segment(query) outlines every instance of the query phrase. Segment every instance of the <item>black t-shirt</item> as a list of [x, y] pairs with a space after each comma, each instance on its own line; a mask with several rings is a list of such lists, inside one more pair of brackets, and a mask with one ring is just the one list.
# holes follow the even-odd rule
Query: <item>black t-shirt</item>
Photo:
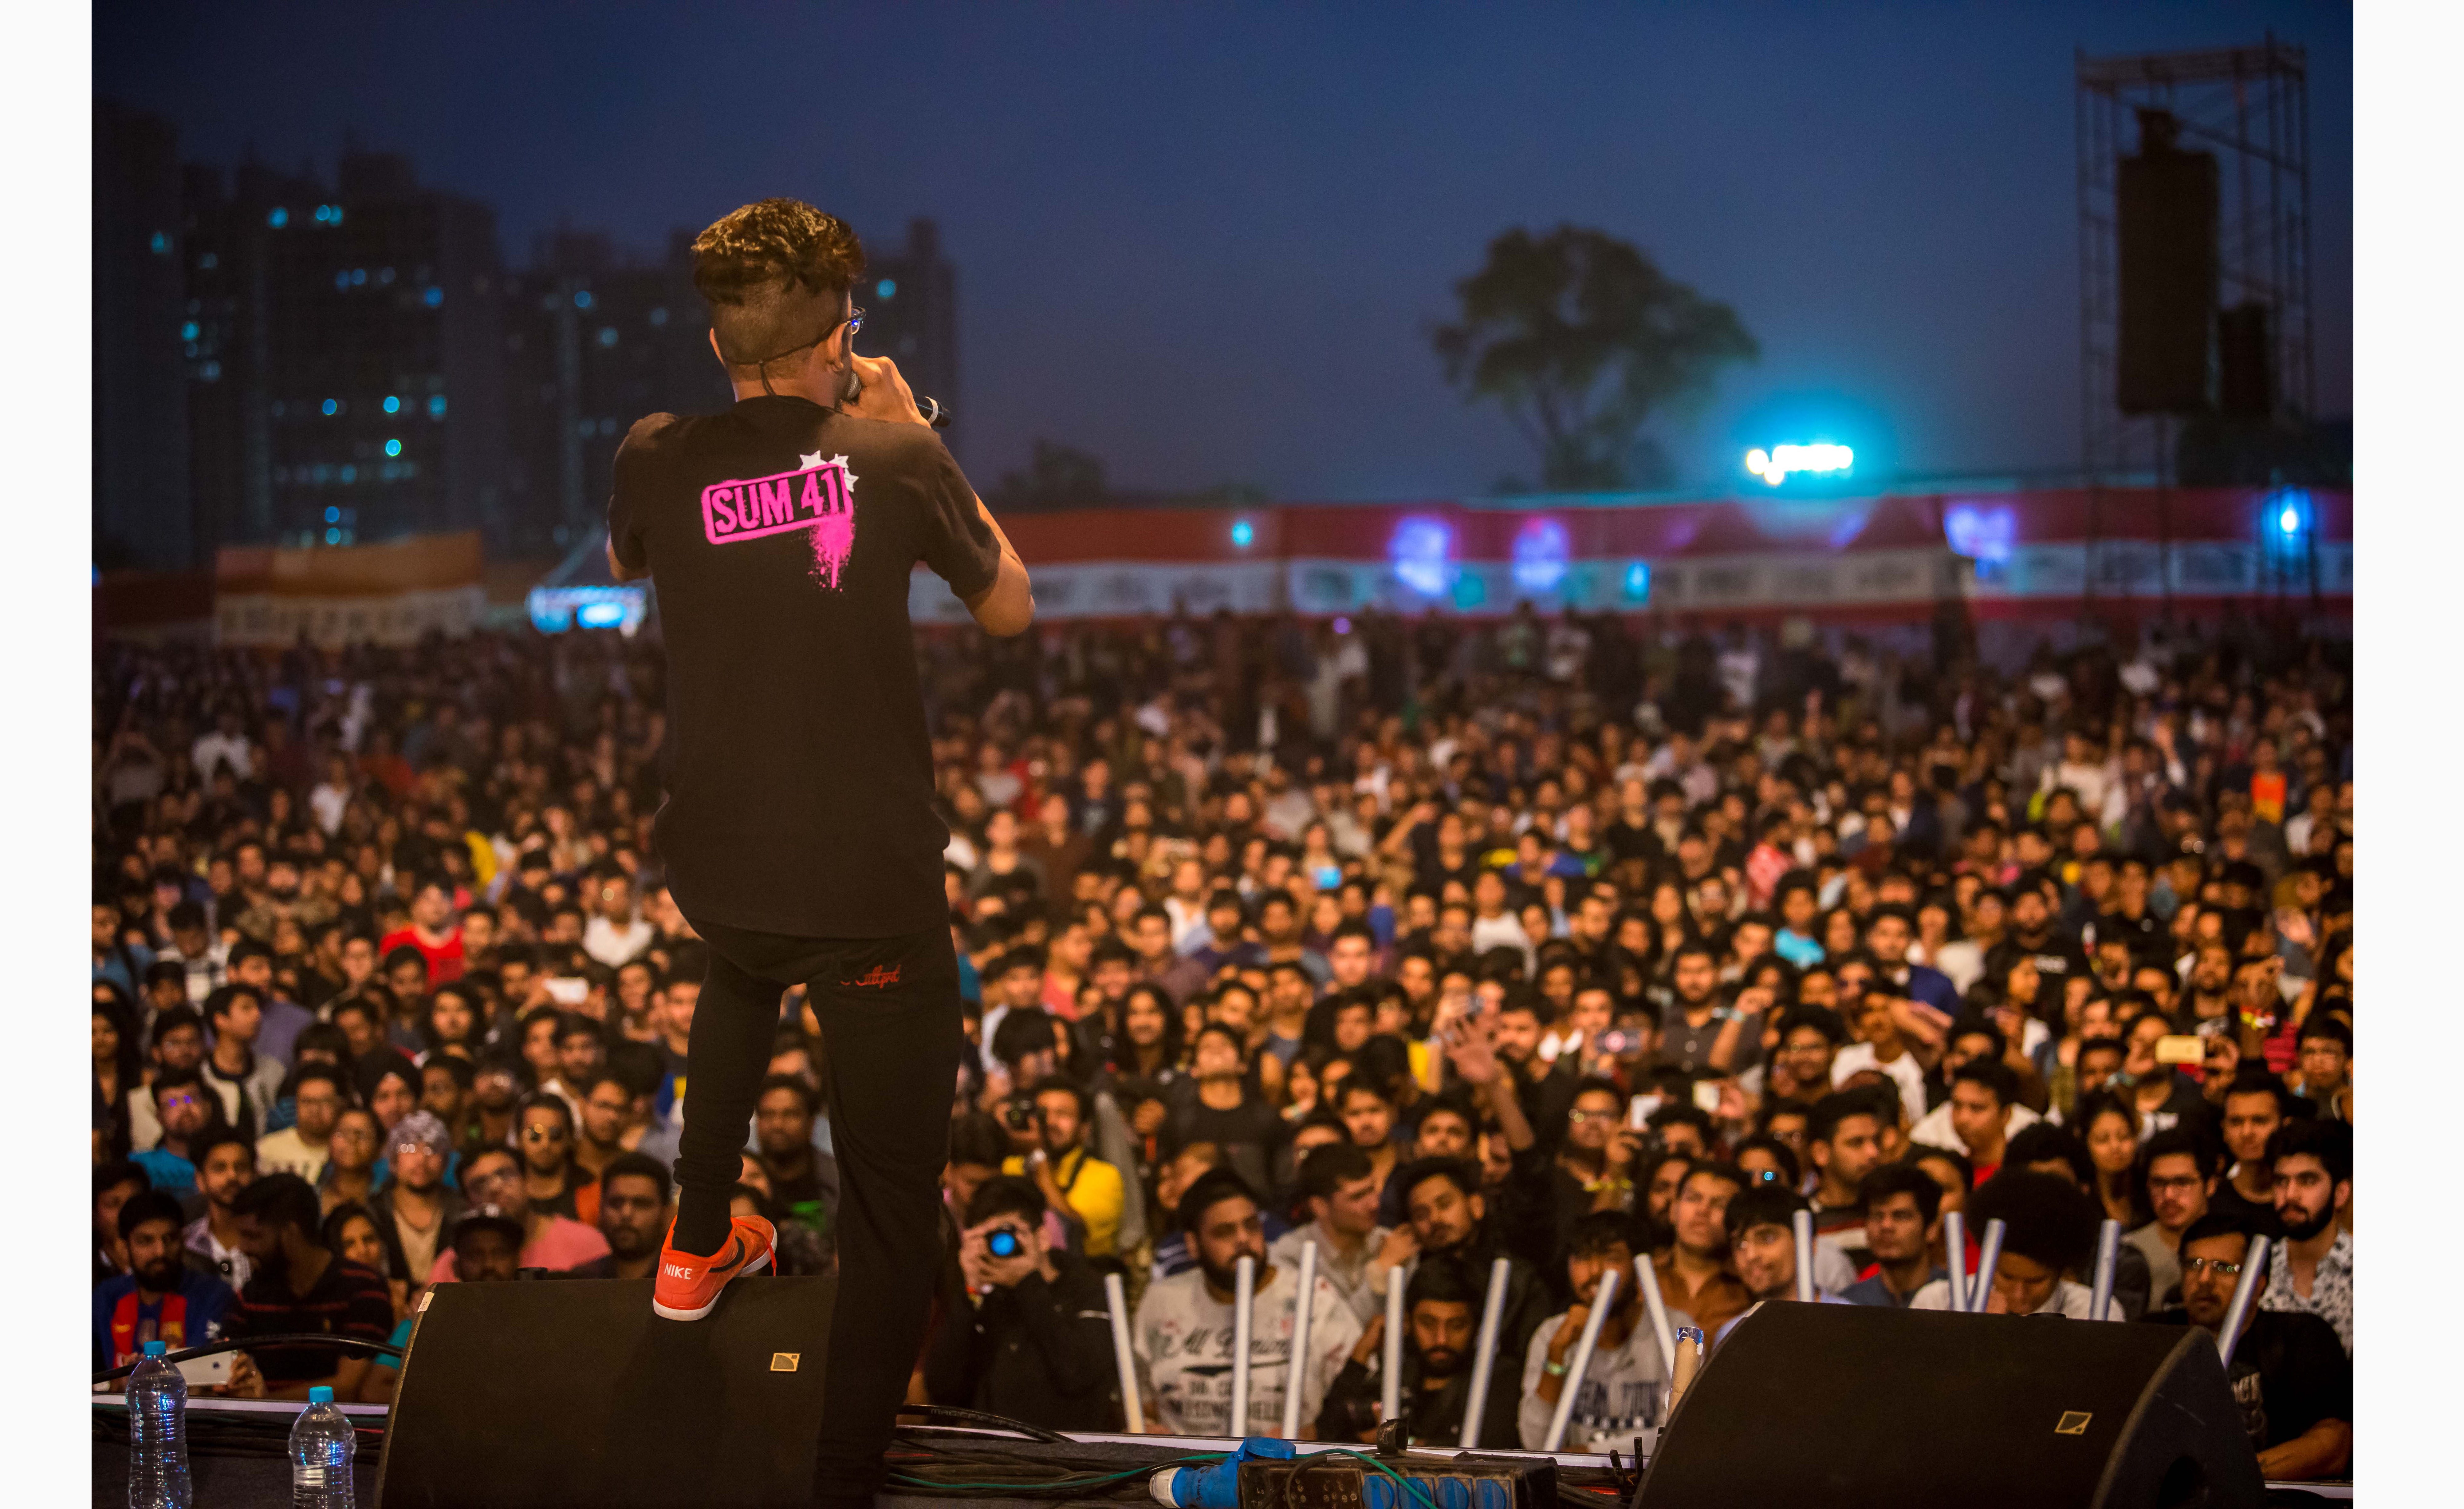
[[[233, 1338], [285, 1335], [337, 1335], [382, 1343], [391, 1335], [395, 1321], [386, 1279], [370, 1269], [334, 1259], [305, 1296], [294, 1296], [285, 1276], [259, 1272], [243, 1289], [237, 1310], [225, 1326]], [[309, 1343], [251, 1345], [248, 1350], [266, 1382], [275, 1385], [330, 1376], [346, 1358], [376, 1355]]]
[[997, 578], [1000, 546], [961, 472], [928, 427], [850, 417], [798, 397], [763, 395], [712, 416], [651, 415], [634, 426], [618, 454], [607, 521], [619, 561], [653, 573], [668, 658], [667, 796], [654, 832], [675, 900], [690, 920], [805, 937], [890, 937], [929, 930], [945, 921], [940, 857], [949, 834], [934, 810], [931, 762], [908, 610], [912, 567], [925, 563], [962, 598], [982, 592]]
[[[2228, 1376], [2255, 1450], [2262, 1451], [2296, 1439], [2323, 1420], [2353, 1421], [2353, 1368], [2335, 1329], [2321, 1318], [2304, 1312], [2256, 1311], [2235, 1345]], [[2152, 1313], [2147, 1320], [2157, 1323], [2188, 1325], [2187, 1311], [2177, 1308]]]

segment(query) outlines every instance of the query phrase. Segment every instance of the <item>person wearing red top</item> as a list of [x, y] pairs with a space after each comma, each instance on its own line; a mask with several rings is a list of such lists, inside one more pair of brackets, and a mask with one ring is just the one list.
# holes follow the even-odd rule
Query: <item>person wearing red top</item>
[[411, 923], [380, 939], [379, 957], [388, 956], [396, 947], [407, 945], [417, 950], [427, 963], [430, 988], [459, 979], [465, 971], [466, 956], [461, 929], [455, 921], [453, 886], [443, 877], [422, 878], [411, 899]]

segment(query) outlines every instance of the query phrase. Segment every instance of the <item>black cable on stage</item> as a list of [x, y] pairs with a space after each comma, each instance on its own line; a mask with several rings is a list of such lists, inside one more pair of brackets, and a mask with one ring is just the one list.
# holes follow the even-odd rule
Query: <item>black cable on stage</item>
[[[312, 1344], [362, 1351], [397, 1359], [403, 1357], [403, 1348], [352, 1337], [327, 1334], [287, 1333], [229, 1339], [165, 1354], [163, 1361], [174, 1364], [237, 1350], [279, 1344]], [[92, 1381], [98, 1384], [127, 1378], [144, 1359], [94, 1374]]]

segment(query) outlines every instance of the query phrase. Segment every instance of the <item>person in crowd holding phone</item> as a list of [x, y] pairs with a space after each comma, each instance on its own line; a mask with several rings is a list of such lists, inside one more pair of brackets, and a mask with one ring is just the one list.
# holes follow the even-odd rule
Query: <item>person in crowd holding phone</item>
[[923, 1375], [930, 1397], [1061, 1431], [1116, 1431], [1123, 1419], [1104, 1283], [1083, 1258], [1050, 1244], [1045, 1228], [1045, 1197], [1034, 1181], [1006, 1174], [987, 1179], [975, 1189], [964, 1208], [958, 1251], [966, 1311], [942, 1316], [924, 1355]]

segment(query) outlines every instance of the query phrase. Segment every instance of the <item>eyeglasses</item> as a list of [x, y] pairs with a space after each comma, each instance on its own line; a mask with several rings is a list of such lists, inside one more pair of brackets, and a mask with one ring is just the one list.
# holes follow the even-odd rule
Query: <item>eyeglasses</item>
[[2180, 1268], [2185, 1277], [2211, 1271], [2223, 1277], [2237, 1277], [2243, 1267], [2242, 1262], [2207, 1258], [2188, 1258], [2181, 1261]]
[[2151, 1192], [2164, 1191], [2184, 1191], [2201, 1185], [2204, 1181], [2194, 1176], [2181, 1176], [2166, 1178], [2149, 1177], [2145, 1182], [2147, 1189]]
[[866, 312], [861, 306], [850, 306], [849, 315], [842, 321], [834, 321], [815, 337], [795, 346], [759, 360], [756, 365], [765, 366], [770, 362], [777, 361], [812, 347], [827, 340], [844, 323], [850, 339], [863, 327]]
[[1569, 1112], [1570, 1123], [1580, 1124], [1596, 1120], [1613, 1120], [1619, 1114], [1614, 1110], [1593, 1110], [1575, 1109]]
[[542, 1143], [566, 1140], [569, 1134], [561, 1126], [545, 1128], [534, 1127], [525, 1129], [521, 1135], [526, 1142]]

